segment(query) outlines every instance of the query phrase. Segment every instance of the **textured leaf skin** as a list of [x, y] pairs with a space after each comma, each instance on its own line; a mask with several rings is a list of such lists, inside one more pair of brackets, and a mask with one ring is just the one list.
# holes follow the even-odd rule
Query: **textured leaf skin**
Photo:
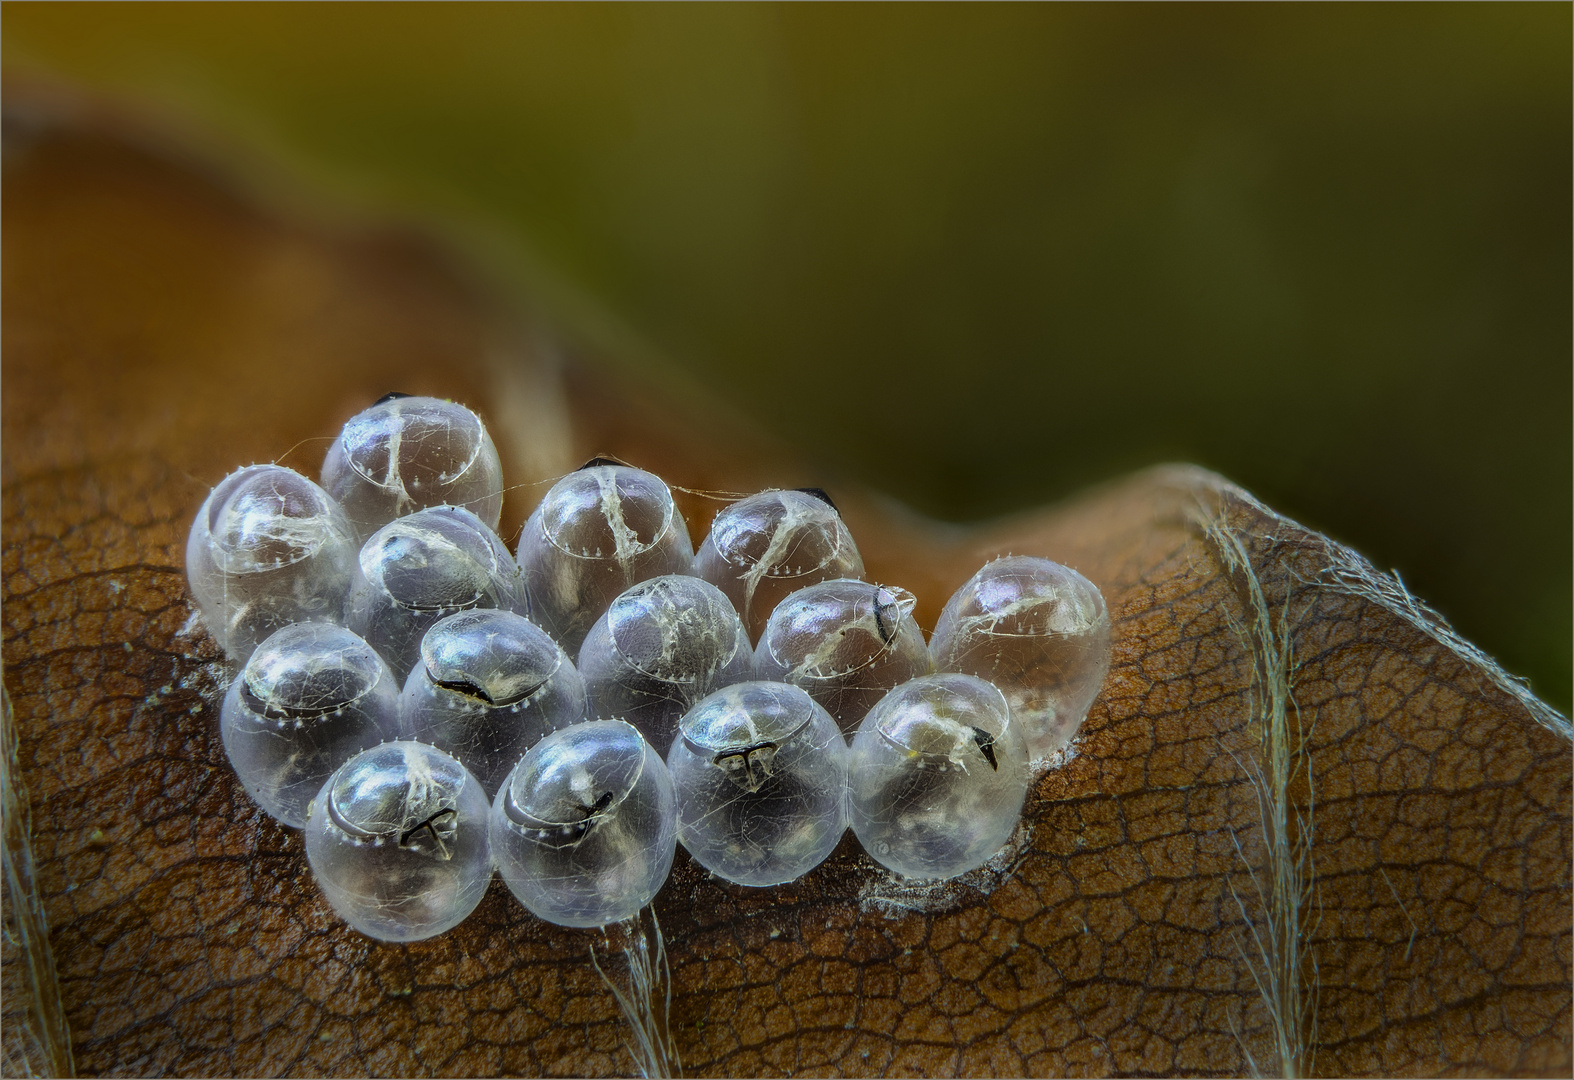
[[[1277, 1070], [1270, 1014], [1254, 981], [1247, 934], [1271, 916], [1247, 896], [1268, 859], [1257, 792], [1245, 767], [1262, 749], [1245, 576], [1287, 621], [1299, 744], [1310, 753], [1310, 774], [1283, 794], [1312, 813], [1310, 961], [1295, 974], [1316, 1005], [1296, 1062], [1323, 1074], [1568, 1074], [1570, 1066], [1570, 745], [1567, 724], [1459, 650], [1437, 626], [1350, 586], [1370, 569], [1207, 472], [1175, 468], [1142, 474], [1058, 509], [967, 532], [916, 522], [848, 484], [836, 493], [874, 577], [914, 589], [926, 628], [949, 593], [991, 554], [1043, 553], [1074, 565], [1103, 588], [1114, 620], [1114, 664], [1072, 759], [1035, 786], [1016, 848], [1002, 864], [940, 889], [893, 883], [847, 839], [824, 867], [790, 887], [753, 891], [712, 881], [681, 854], [657, 905], [675, 983], [670, 1025], [687, 1074], [993, 1075], [1242, 1073], [1253, 1059]], [[230, 469], [334, 432], [348, 414], [392, 388], [478, 404], [495, 426], [510, 482], [535, 483], [595, 452], [617, 454], [694, 489], [744, 491], [828, 480], [729, 422], [661, 411], [650, 394], [610, 389], [572, 366], [561, 389], [531, 356], [526, 335], [418, 244], [297, 225], [243, 203], [202, 171], [82, 128], [24, 127], [7, 147], [3, 404], [3, 627], [5, 672], [34, 819], [33, 849], [78, 1070], [117, 1074], [600, 1074], [632, 1072], [623, 1020], [586, 954], [602, 937], [533, 921], [497, 882], [471, 920], [441, 939], [407, 947], [370, 942], [339, 924], [311, 883], [300, 838], [253, 807], [228, 769], [216, 732], [221, 657], [190, 617], [181, 562], [186, 526], [207, 488]], [[504, 522], [517, 525], [543, 487], [510, 492]], [[1249, 575], [1221, 563], [1219, 536], [1239, 539]], [[683, 507], [698, 536], [715, 503], [685, 494]], [[323, 443], [307, 442], [283, 462], [313, 472]]]

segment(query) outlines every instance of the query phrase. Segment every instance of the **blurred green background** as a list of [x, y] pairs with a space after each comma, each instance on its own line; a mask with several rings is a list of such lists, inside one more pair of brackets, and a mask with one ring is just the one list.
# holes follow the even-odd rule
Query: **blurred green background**
[[1571, 152], [1571, 6], [1549, 5], [994, 6], [98, 5], [5, 3], [2, 12], [7, 73], [40, 72], [177, 118], [300, 177], [336, 201], [433, 221], [577, 332], [617, 343], [610, 356], [670, 386], [698, 385], [816, 455], [930, 513], [959, 521], [1031, 506], [1150, 462], [1187, 458], [1220, 470], [1284, 511], [1364, 550], [1567, 713], [1571, 678], [1571, 444]]

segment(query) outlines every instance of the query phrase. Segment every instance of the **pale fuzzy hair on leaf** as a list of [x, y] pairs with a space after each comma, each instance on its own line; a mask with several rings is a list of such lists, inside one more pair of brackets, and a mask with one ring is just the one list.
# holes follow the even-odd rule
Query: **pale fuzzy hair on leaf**
[[9, 694], [0, 686], [0, 813], [3, 817], [5, 995], [3, 1047], [0, 1051], [0, 1068], [6, 1076], [75, 1076], [70, 1037], [55, 969], [42, 902], [38, 895], [31, 848], [31, 814], [18, 763], [18, 741]]
[[[1235, 582], [1245, 611], [1241, 618], [1228, 611], [1229, 622], [1251, 657], [1252, 671], [1248, 695], [1251, 717], [1248, 731], [1255, 731], [1259, 746], [1241, 755], [1226, 748], [1252, 786], [1263, 831], [1264, 857], [1260, 866], [1250, 859], [1232, 833], [1236, 851], [1246, 867], [1254, 896], [1243, 897], [1229, 878], [1226, 885], [1246, 927], [1246, 938], [1236, 942], [1266, 1009], [1270, 1024], [1272, 1061], [1260, 1061], [1239, 1031], [1235, 1033], [1253, 1075], [1308, 1076], [1314, 1068], [1318, 968], [1310, 946], [1317, 907], [1311, 851], [1313, 790], [1308, 739], [1293, 692], [1294, 671], [1289, 600], [1273, 612], [1241, 538], [1217, 517], [1207, 516], [1200, 523], [1225, 573]], [[1304, 791], [1303, 800], [1296, 802], [1296, 789]]]
[[[668, 1080], [682, 1075], [680, 1058], [670, 1030], [672, 983], [662, 932], [654, 909], [648, 908], [608, 930], [614, 931], [603, 940], [610, 959], [615, 947], [612, 936], [622, 939], [621, 951], [627, 967], [627, 986], [622, 986], [610, 976], [598, 958], [594, 943], [590, 948], [590, 958], [597, 973], [610, 990], [629, 1027], [627, 1046], [642, 1076], [650, 1080]], [[648, 911], [649, 929], [644, 923]]]

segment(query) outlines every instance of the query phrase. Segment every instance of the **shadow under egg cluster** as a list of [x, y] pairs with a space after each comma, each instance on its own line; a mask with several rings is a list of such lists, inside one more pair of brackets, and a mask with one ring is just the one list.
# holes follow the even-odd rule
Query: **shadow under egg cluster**
[[217, 484], [194, 519], [186, 554], [190, 588], [210, 629], [238, 669], [221, 711], [223, 743], [243, 786], [264, 811], [304, 833], [313, 874], [336, 912], [359, 931], [384, 941], [422, 940], [459, 924], [479, 902], [495, 868], [529, 911], [559, 925], [597, 927], [635, 915], [665, 884], [678, 843], [715, 875], [758, 888], [792, 881], [824, 861], [849, 826], [872, 857], [893, 872], [915, 878], [947, 878], [978, 867], [1005, 844], [1019, 817], [1034, 763], [1063, 750], [1078, 728], [1108, 669], [1109, 621], [1099, 590], [1073, 570], [1039, 557], [990, 561], [950, 599], [928, 643], [911, 615], [917, 600], [903, 589], [867, 582], [856, 544], [830, 499], [820, 490], [768, 490], [721, 509], [697, 553], [666, 483], [651, 473], [599, 458], [557, 481], [529, 518], [513, 555], [496, 535], [503, 483], [498, 455], [480, 419], [461, 404], [393, 394], [352, 418], [327, 453], [319, 484], [276, 464], [244, 467]]

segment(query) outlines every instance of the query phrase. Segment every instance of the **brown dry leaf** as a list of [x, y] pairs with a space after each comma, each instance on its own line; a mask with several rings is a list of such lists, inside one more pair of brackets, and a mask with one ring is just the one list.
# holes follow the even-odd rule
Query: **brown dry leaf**
[[[847, 839], [827, 864], [791, 887], [748, 891], [712, 881], [682, 854], [657, 904], [673, 985], [666, 1028], [687, 1074], [790, 1074], [1570, 1073], [1570, 728], [1357, 556], [1277, 516], [1212, 474], [1173, 468], [1143, 474], [1063, 508], [971, 532], [927, 526], [854, 489], [837, 492], [876, 577], [915, 589], [923, 623], [986, 556], [1038, 552], [1074, 564], [1103, 588], [1114, 618], [1114, 666], [1071, 759], [1036, 785], [1015, 843], [989, 867], [944, 886], [893, 881]], [[589, 957], [592, 945], [615, 978], [623, 962], [598, 933], [561, 930], [531, 919], [498, 883], [458, 931], [411, 947], [372, 942], [343, 927], [316, 892], [298, 835], [265, 818], [234, 781], [215, 733], [221, 657], [190, 618], [181, 559], [186, 528], [207, 488], [234, 466], [278, 456], [310, 473], [343, 418], [388, 389], [439, 393], [480, 406], [501, 436], [514, 526], [553, 475], [594, 451], [620, 454], [695, 490], [744, 490], [816, 479], [802, 464], [724, 419], [683, 417], [570, 366], [561, 381], [527, 334], [418, 243], [292, 224], [241, 201], [205, 172], [94, 128], [22, 115], [7, 129], [3, 438], [4, 677], [20, 742], [15, 764], [31, 805], [32, 907], [20, 828], [7, 832], [13, 868], [6, 960], [8, 1068], [21, 1067], [24, 1025], [48, 1034], [50, 987], [28, 1009], [28, 919], [43, 914], [76, 1069], [133, 1074], [630, 1074], [632, 1031]], [[684, 508], [700, 533], [716, 503], [686, 494]]]

